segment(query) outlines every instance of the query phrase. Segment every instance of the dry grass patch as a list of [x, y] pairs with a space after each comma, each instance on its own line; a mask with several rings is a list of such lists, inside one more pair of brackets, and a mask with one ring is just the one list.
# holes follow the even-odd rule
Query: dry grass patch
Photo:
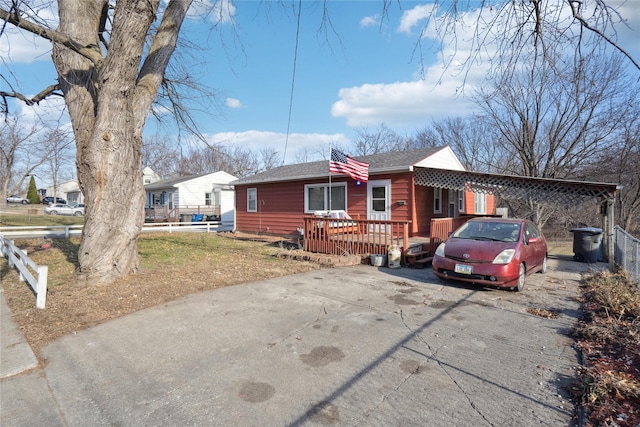
[[15, 269], [9, 270], [6, 259], [0, 261], [6, 300], [20, 329], [39, 358], [42, 348], [61, 336], [90, 327], [105, 321], [190, 294], [232, 285], [318, 269], [318, 263], [291, 261], [274, 256], [282, 249], [275, 243], [239, 240], [206, 233], [159, 233], [142, 235], [138, 244], [142, 262], [141, 271], [108, 285], [84, 287], [76, 286], [74, 282], [74, 273], [77, 266], [77, 254], [79, 239], [55, 239], [53, 248], [44, 250], [39, 249], [40, 240], [24, 240], [15, 242], [19, 247], [27, 249], [30, 257], [38, 264], [49, 266], [47, 304], [44, 310], [35, 309], [35, 298], [28, 285], [19, 281]]

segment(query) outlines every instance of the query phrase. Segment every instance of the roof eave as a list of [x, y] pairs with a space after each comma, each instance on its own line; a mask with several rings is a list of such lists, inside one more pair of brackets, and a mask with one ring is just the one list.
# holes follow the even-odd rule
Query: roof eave
[[[310, 175], [291, 177], [287, 177], [273, 178], [261, 180], [252, 180], [240, 182], [233, 181], [229, 184], [236, 186], [241, 185], [264, 184], [266, 183], [302, 181], [304, 180], [329, 178], [329, 174], [314, 175]], [[413, 172], [413, 166], [404, 166], [400, 167], [396, 166], [394, 167], [369, 169], [369, 175], [372, 175], [388, 173], [396, 173]], [[332, 177], [349, 177], [345, 174], [333, 174]]]

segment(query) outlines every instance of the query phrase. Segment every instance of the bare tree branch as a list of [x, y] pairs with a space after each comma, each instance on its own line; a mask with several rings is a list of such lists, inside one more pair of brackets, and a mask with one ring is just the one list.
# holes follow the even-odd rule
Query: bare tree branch
[[10, 11], [0, 8], [0, 18], [6, 22], [14, 25], [19, 28], [30, 32], [54, 43], [60, 44], [68, 48], [81, 55], [92, 62], [95, 66], [100, 66], [104, 59], [100, 51], [99, 47], [94, 45], [84, 46], [66, 35], [30, 21], [23, 18], [15, 11]]
[[31, 106], [39, 104], [39, 102], [46, 98], [50, 96], [56, 96], [65, 97], [60, 91], [59, 93], [60, 88], [58, 84], [54, 84], [56, 85], [51, 85], [44, 89], [33, 97], [29, 98], [21, 93], [13, 91], [0, 91], [0, 95], [3, 99], [3, 104], [7, 106], [6, 98], [15, 98], [23, 101], [26, 105]]
[[[573, 17], [580, 23], [582, 27], [592, 32], [600, 37], [604, 40], [616, 50], [623, 54], [626, 58], [630, 60], [635, 67], [640, 71], [640, 64], [624, 49], [614, 40], [607, 36], [604, 32], [597, 28], [590, 25], [588, 21], [581, 16], [580, 9], [583, 3], [584, 2], [577, 0], [567, 0], [571, 9]], [[603, 8], [607, 8], [603, 3]]]

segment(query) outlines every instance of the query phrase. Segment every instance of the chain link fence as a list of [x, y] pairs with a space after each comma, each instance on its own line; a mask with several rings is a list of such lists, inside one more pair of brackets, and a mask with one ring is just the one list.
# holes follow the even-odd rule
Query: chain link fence
[[633, 281], [640, 287], [640, 239], [633, 237], [617, 225], [615, 228], [615, 263], [620, 266], [629, 273]]

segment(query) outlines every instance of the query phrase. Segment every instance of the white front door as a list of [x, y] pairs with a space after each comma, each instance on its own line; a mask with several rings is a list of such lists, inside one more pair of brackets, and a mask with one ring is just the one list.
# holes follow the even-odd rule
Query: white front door
[[391, 180], [375, 180], [373, 181], [368, 181], [367, 198], [367, 218], [370, 220], [391, 220]]

